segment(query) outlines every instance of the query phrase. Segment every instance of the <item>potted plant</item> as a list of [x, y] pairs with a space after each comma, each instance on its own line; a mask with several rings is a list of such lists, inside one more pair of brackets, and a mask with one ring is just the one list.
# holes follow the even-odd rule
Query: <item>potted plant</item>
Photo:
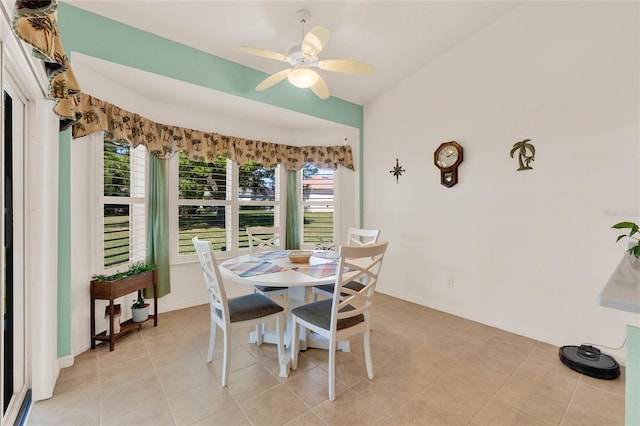
[[144, 302], [145, 301], [141, 293], [140, 293], [137, 299], [134, 299], [134, 302], [131, 307], [132, 311], [132, 322], [143, 322], [147, 320], [149, 315], [149, 304]]
[[127, 270], [110, 275], [100, 275], [96, 274], [92, 276], [92, 280], [99, 282], [112, 282], [127, 278], [128, 277], [152, 271], [156, 269], [158, 265], [140, 262], [133, 265]]
[[316, 250], [322, 250], [327, 251], [332, 250], [335, 246], [336, 245], [330, 242], [325, 242], [323, 238], [319, 236], [319, 241], [315, 246]]
[[612, 228], [617, 229], [629, 229], [629, 233], [622, 234], [618, 236], [616, 242], [626, 237], [636, 241], [634, 242], [632, 241], [630, 246], [628, 250], [629, 254], [635, 256], [636, 259], [640, 259], [640, 238], [635, 234], [640, 234], [640, 227], [636, 224], [632, 222], [621, 222], [612, 226]]
[[[156, 293], [156, 265], [148, 263], [137, 263], [129, 266], [127, 270], [109, 275], [93, 275], [90, 283], [91, 313], [91, 348], [94, 349], [96, 341], [109, 341], [110, 350], [114, 351], [116, 339], [132, 331], [140, 329], [141, 323], [128, 320], [120, 324], [120, 331], [116, 332], [118, 322], [116, 306], [113, 302], [119, 298], [144, 289], [150, 287], [154, 289], [154, 300]], [[108, 318], [107, 332], [96, 333], [95, 314], [95, 300], [108, 300], [107, 310]], [[157, 309], [150, 316], [148, 306], [142, 322], [151, 316], [154, 320], [154, 326], [157, 326]]]

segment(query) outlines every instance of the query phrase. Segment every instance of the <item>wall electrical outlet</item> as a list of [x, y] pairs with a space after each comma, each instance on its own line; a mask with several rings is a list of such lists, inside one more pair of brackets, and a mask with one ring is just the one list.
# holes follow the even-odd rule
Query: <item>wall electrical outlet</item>
[[449, 288], [453, 288], [453, 277], [449, 277], [447, 280], [447, 287]]

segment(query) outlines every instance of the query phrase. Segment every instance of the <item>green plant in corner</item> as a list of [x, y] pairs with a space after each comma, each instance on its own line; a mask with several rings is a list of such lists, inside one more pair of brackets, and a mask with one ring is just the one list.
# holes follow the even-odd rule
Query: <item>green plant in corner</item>
[[134, 303], [132, 304], [131, 309], [140, 309], [145, 308], [146, 304], [144, 299], [142, 295], [138, 295], [140, 296], [136, 299], [134, 299]]
[[631, 246], [627, 251], [632, 255], [633, 255], [637, 258], [640, 258], [640, 238], [637, 237], [636, 234], [640, 234], [640, 227], [636, 223], [630, 222], [621, 222], [612, 226], [612, 228], [617, 229], [629, 229], [629, 233], [622, 234], [618, 236], [616, 242], [621, 240], [622, 238], [627, 237], [635, 240], [635, 245]]

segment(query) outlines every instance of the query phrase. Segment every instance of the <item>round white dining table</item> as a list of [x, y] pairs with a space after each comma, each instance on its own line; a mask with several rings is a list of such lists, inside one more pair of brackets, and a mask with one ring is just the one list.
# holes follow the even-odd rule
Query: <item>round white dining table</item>
[[228, 278], [236, 282], [253, 285], [261, 285], [295, 287], [305, 287], [335, 282], [335, 268], [332, 269], [326, 265], [337, 265], [338, 253], [334, 251], [313, 251], [308, 263], [293, 263], [289, 259], [290, 250], [272, 250], [251, 254], [247, 254], [228, 259], [219, 265], [222, 273]]
[[[308, 263], [294, 263], [289, 260], [289, 250], [273, 250], [239, 256], [225, 260], [219, 265], [221, 273], [224, 278], [240, 284], [280, 287], [288, 287], [288, 317], [285, 335], [286, 347], [290, 344], [291, 316], [290, 312], [293, 308], [309, 302], [308, 291], [312, 286], [326, 284], [335, 283], [338, 263], [338, 252], [332, 251], [314, 251], [310, 258]], [[309, 347], [327, 349], [329, 341], [312, 333], [300, 332], [300, 347], [303, 351]], [[272, 331], [264, 331], [262, 338], [263, 342], [270, 343], [278, 343], [276, 333]], [[340, 341], [337, 348], [348, 353], [349, 341]], [[250, 336], [250, 342], [254, 343], [258, 341], [255, 330]]]

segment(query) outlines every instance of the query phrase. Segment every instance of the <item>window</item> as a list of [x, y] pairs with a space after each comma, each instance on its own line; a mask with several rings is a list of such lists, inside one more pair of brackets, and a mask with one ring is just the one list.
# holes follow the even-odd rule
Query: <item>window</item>
[[335, 212], [335, 169], [320, 169], [306, 164], [301, 170], [301, 210], [300, 217], [303, 219], [300, 221], [301, 225], [302, 244], [309, 245], [320, 245], [330, 243], [336, 241], [334, 232]]
[[246, 232], [246, 226], [278, 226], [280, 222], [280, 181], [278, 168], [266, 169], [259, 163], [253, 162], [240, 166], [225, 158], [219, 157], [213, 164], [190, 159], [182, 152], [179, 157], [178, 176], [178, 219], [178, 240], [177, 249], [178, 255], [187, 255], [195, 253], [191, 240], [194, 236], [211, 241], [215, 251], [235, 251], [249, 247]]
[[102, 245], [103, 259], [102, 264], [105, 270], [116, 267], [146, 260], [146, 226], [146, 149], [142, 146], [134, 148], [119, 145], [104, 139], [103, 152], [102, 193], [103, 222]]

